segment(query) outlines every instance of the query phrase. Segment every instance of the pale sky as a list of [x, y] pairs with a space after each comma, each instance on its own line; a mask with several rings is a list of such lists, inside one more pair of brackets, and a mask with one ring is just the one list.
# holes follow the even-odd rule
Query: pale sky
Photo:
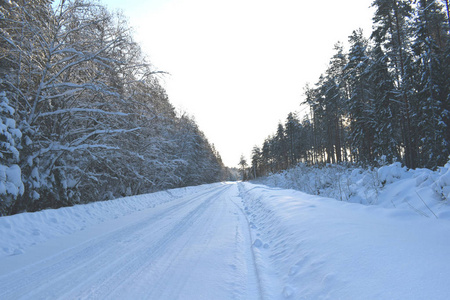
[[249, 160], [253, 145], [261, 146], [265, 138], [275, 132], [278, 122], [284, 122], [289, 112], [302, 112], [300, 105], [304, 98], [303, 89], [307, 82], [314, 84], [326, 69], [333, 52], [333, 46], [338, 40], [347, 44], [348, 37], [354, 29], [363, 28], [366, 36], [370, 35], [373, 15], [372, 0], [332, 0], [312, 1], [290, 0], [106, 0], [101, 0], [109, 9], [122, 9], [135, 31], [135, 37], [154, 66], [159, 70], [169, 72], [161, 81], [166, 89], [171, 103], [177, 108], [194, 116], [200, 128], [220, 153], [225, 164], [230, 167], [237, 166], [241, 153]]

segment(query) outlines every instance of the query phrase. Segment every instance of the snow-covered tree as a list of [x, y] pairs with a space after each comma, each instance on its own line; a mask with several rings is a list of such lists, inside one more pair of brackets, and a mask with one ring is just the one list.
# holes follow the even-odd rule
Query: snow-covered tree
[[[107, 199], [185, 185], [190, 181], [196, 184], [220, 180], [223, 165], [218, 154], [211, 146], [193, 121], [186, 122], [177, 116], [157, 78], [162, 72], [157, 71], [147, 62], [138, 45], [134, 42], [124, 17], [120, 13], [113, 14], [96, 2], [88, 0], [67, 0], [54, 3], [46, 0], [1, 2], [0, 45], [2, 52], [0, 59], [0, 74], [1, 86], [9, 95], [9, 99], [16, 111], [15, 118], [22, 135], [18, 159], [25, 191], [14, 204], [12, 213]], [[192, 145], [184, 154], [179, 146], [186, 141]], [[185, 135], [185, 126], [178, 126], [183, 122], [187, 125], [189, 134]]]
[[[300, 126], [296, 127], [290, 114], [283, 130], [288, 146], [288, 157], [292, 162], [301, 157], [307, 164], [318, 164], [340, 162], [360, 163], [370, 165], [377, 164], [381, 161], [400, 161], [408, 167], [424, 167], [435, 168], [445, 163], [450, 151], [450, 21], [448, 15], [448, 1], [444, 1], [445, 7], [438, 1], [426, 0], [409, 1], [405, 0], [373, 0], [375, 10], [373, 31], [368, 41], [358, 29], [349, 38], [350, 48], [348, 53], [344, 53], [342, 45], [337, 44], [327, 69], [314, 86], [307, 85], [305, 89], [305, 99], [301, 104], [309, 106], [309, 114], [304, 116]], [[260, 160], [256, 152], [252, 165], [264, 170], [261, 175], [280, 171], [287, 166], [279, 163], [287, 155], [281, 152], [280, 125], [276, 134], [264, 140]], [[300, 136], [302, 142], [292, 148], [296, 136]]]
[[385, 157], [388, 162], [396, 160], [400, 160], [401, 130], [401, 124], [399, 116], [400, 114], [400, 105], [395, 99], [394, 82], [387, 63], [387, 57], [381, 47], [377, 42], [371, 51], [371, 63], [368, 72], [368, 77], [370, 84], [370, 95], [374, 108], [374, 118], [371, 122], [375, 122], [375, 129], [373, 141], [374, 152], [375, 158]]
[[402, 141], [402, 146], [404, 149], [404, 161], [407, 166], [413, 168], [417, 165], [416, 133], [413, 129], [412, 124], [413, 113], [411, 107], [410, 91], [411, 87], [408, 83], [406, 68], [411, 55], [410, 46], [409, 22], [412, 14], [412, 10], [411, 1], [403, 0], [375, 0], [372, 5], [376, 9], [374, 17], [374, 30], [371, 37], [378, 43], [384, 47], [385, 54], [388, 58], [388, 64], [392, 71], [395, 85], [395, 91], [393, 91], [397, 101], [401, 103], [400, 110]]
[[18, 196], [23, 194], [24, 188], [21, 177], [21, 169], [17, 164], [19, 161], [20, 140], [22, 136], [21, 131], [16, 127], [16, 123], [14, 118], [15, 112], [14, 108], [10, 104], [5, 92], [3, 90], [0, 94], [0, 216], [9, 213], [14, 203]]
[[377, 117], [375, 115], [373, 99], [370, 88], [369, 73], [370, 59], [368, 55], [368, 42], [363, 35], [362, 30], [354, 31], [349, 38], [350, 48], [348, 55], [348, 62], [344, 69], [346, 80], [348, 84], [350, 94], [346, 105], [348, 110], [349, 118], [349, 137], [351, 146], [355, 156], [358, 161], [368, 162], [372, 162], [374, 158], [374, 137], [376, 130]]
[[448, 128], [449, 113], [446, 108], [446, 104], [450, 90], [448, 79], [450, 75], [449, 65], [445, 63], [447, 52], [446, 50], [449, 46], [448, 25], [442, 5], [436, 1], [419, 0], [414, 24], [415, 38], [412, 46], [414, 51], [415, 57], [413, 72], [421, 75], [415, 77], [413, 82], [416, 93], [414, 95], [417, 102], [417, 107], [418, 127], [421, 128], [420, 133], [419, 146], [420, 150], [420, 164], [427, 167], [432, 168], [443, 165], [447, 160], [450, 150], [450, 141], [446, 135]]
[[242, 177], [241, 178], [243, 181], [248, 180], [247, 175], [247, 169], [248, 165], [246, 160], [244, 156], [245, 155], [241, 155], [239, 163], [241, 174]]

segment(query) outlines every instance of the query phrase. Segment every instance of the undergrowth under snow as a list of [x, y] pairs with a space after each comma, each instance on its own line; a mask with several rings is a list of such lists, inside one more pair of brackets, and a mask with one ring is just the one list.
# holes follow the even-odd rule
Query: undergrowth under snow
[[377, 168], [366, 169], [339, 165], [327, 165], [322, 167], [300, 164], [294, 168], [256, 180], [255, 182], [269, 186], [302, 191], [309, 194], [323, 196], [353, 203], [358, 203], [366, 205], [377, 205], [390, 208], [404, 208], [411, 209], [422, 216], [437, 218], [450, 218], [450, 209], [447, 204], [450, 197], [450, 160], [446, 165], [435, 171], [427, 169], [408, 169], [397, 162]]

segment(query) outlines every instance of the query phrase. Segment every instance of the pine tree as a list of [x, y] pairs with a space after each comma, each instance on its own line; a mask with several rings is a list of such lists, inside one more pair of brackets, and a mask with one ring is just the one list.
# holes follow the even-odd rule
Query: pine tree
[[375, 133], [374, 138], [374, 153], [377, 159], [383, 157], [386, 161], [391, 162], [395, 160], [400, 160], [401, 132], [400, 120], [398, 117], [400, 114], [400, 106], [394, 95], [394, 81], [391, 75], [387, 61], [387, 57], [383, 51], [380, 44], [376, 43], [372, 51], [371, 56], [372, 60], [368, 70], [369, 75], [370, 89], [369, 95], [374, 106], [374, 113], [375, 119], [371, 120], [375, 122], [374, 129]]
[[348, 56], [348, 62], [344, 69], [346, 78], [350, 92], [350, 96], [347, 102], [347, 106], [350, 122], [350, 130], [349, 137], [351, 146], [358, 161], [369, 163], [374, 160], [374, 134], [375, 136], [377, 117], [373, 114], [375, 113], [373, 99], [370, 93], [369, 71], [370, 59], [368, 55], [368, 42], [363, 36], [362, 30], [354, 31], [349, 38], [350, 48]]
[[417, 164], [416, 132], [412, 128], [412, 114], [409, 96], [410, 88], [407, 83], [406, 64], [410, 55], [408, 52], [410, 42], [408, 33], [409, 27], [408, 22], [412, 13], [412, 8], [409, 0], [375, 0], [372, 5], [376, 8], [374, 19], [374, 31], [372, 35], [376, 42], [384, 47], [388, 59], [388, 66], [394, 70], [394, 75], [395, 91], [393, 91], [397, 101], [402, 104], [400, 112], [402, 139], [402, 145], [404, 149], [404, 156], [406, 167], [415, 168]]
[[285, 134], [287, 143], [288, 157], [289, 161], [288, 162], [288, 166], [291, 167], [295, 165], [299, 162], [302, 157], [305, 158], [305, 148], [303, 144], [304, 139], [303, 137], [302, 126], [294, 113], [289, 113], [285, 122], [284, 129], [285, 127]]
[[242, 180], [244, 181], [248, 180], [247, 173], [247, 167], [248, 165], [246, 160], [244, 156], [242, 155], [241, 155], [239, 163], [240, 168], [241, 172]]
[[449, 124], [445, 121], [445, 105], [449, 92], [448, 85], [445, 79], [449, 76], [448, 65], [441, 63], [445, 61], [445, 53], [449, 38], [446, 19], [443, 11], [443, 7], [435, 1], [420, 0], [418, 4], [414, 27], [415, 31], [415, 39], [413, 44], [413, 48], [416, 59], [413, 72], [421, 75], [414, 78], [415, 94], [417, 101], [418, 126], [420, 130], [419, 148], [421, 149], [420, 158], [420, 164], [429, 168], [433, 168], [446, 163], [449, 153], [450, 142], [446, 137], [446, 130]]
[[254, 146], [252, 150], [251, 169], [253, 178], [256, 178], [264, 175], [265, 173], [263, 166], [263, 159], [261, 150], [258, 146]]
[[286, 137], [285, 130], [282, 124], [280, 123], [279, 122], [276, 133], [274, 137], [274, 149], [273, 149], [275, 157], [276, 163], [276, 171], [280, 171], [288, 168], [288, 143]]

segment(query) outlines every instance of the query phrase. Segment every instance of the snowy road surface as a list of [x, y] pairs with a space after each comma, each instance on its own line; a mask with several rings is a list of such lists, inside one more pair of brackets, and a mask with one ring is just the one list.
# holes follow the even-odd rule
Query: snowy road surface
[[[236, 185], [220, 185], [222, 186], [204, 190], [159, 206], [106, 222], [89, 230], [85, 230], [58, 240], [52, 240], [20, 255], [12, 256], [2, 261], [2, 273], [7, 275], [0, 277], [0, 299], [27, 298], [31, 299], [52, 298], [73, 299], [86, 298], [139, 299], [143, 298], [152, 299], [260, 299], [260, 289], [256, 268], [251, 250], [251, 242], [249, 228], [238, 197]], [[19, 261], [26, 259], [33, 262], [20, 269], [14, 267]]]
[[370, 207], [311, 196], [298, 192], [242, 183], [207, 185], [60, 209], [0, 218], [0, 299], [448, 299], [450, 287], [447, 283], [450, 276], [450, 219], [428, 219], [408, 211]]

